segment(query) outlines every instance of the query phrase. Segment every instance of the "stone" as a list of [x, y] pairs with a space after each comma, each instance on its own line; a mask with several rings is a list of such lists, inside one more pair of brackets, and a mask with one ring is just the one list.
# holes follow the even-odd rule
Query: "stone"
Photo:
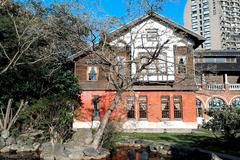
[[91, 157], [95, 157], [99, 155], [99, 152], [95, 149], [91, 147], [87, 147], [89, 148], [85, 148], [83, 151], [84, 155], [87, 156]]
[[145, 142], [142, 140], [135, 140], [135, 144], [143, 144]]
[[18, 153], [23, 152], [33, 152], [34, 150], [32, 146], [26, 145], [22, 145], [24, 146], [20, 146], [17, 150], [16, 152]]
[[62, 155], [56, 155], [55, 158], [57, 160], [72, 160], [68, 157], [66, 157]]
[[6, 145], [9, 145], [16, 144], [16, 142], [15, 138], [11, 137], [8, 137], [6, 140]]
[[41, 144], [37, 142], [32, 145], [33, 146], [33, 150], [36, 151], [38, 151], [41, 145]]
[[8, 130], [3, 130], [1, 133], [1, 137], [5, 139], [9, 137], [10, 134]]
[[0, 138], [0, 149], [1, 149], [6, 146], [5, 140], [1, 137]]
[[94, 140], [93, 139], [92, 137], [88, 137], [84, 142], [86, 143], [84, 144], [90, 145], [88, 144], [92, 144], [90, 143]]
[[152, 152], [156, 152], [157, 150], [157, 146], [155, 144], [151, 144], [150, 146], [149, 144], [149, 150]]
[[73, 152], [69, 154], [69, 158], [72, 159], [81, 159], [85, 156], [84, 155], [83, 151], [73, 151]]
[[223, 160], [221, 158], [216, 155], [217, 154], [212, 153], [211, 156], [211, 160]]
[[11, 152], [12, 151], [16, 151], [22, 146], [20, 146], [16, 144], [14, 144], [10, 145]]
[[93, 138], [92, 131], [91, 129], [83, 128], [82, 129], [78, 129], [73, 135], [71, 140], [70, 143], [77, 144], [79, 146], [84, 146], [84, 145], [89, 143], [91, 142]]
[[8, 146], [3, 147], [0, 151], [1, 153], [5, 153], [10, 152], [10, 147]]

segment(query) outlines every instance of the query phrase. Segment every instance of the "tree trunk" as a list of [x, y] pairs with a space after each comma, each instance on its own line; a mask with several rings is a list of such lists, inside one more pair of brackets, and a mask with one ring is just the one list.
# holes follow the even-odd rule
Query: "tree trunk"
[[104, 117], [101, 122], [99, 128], [98, 128], [96, 133], [95, 133], [93, 141], [91, 145], [94, 149], [99, 149], [101, 147], [101, 143], [105, 129], [107, 124], [108, 124], [109, 118], [112, 112], [116, 107], [120, 101], [121, 97], [121, 91], [118, 91], [115, 96], [114, 100], [111, 102], [110, 106], [106, 112], [105, 111]]

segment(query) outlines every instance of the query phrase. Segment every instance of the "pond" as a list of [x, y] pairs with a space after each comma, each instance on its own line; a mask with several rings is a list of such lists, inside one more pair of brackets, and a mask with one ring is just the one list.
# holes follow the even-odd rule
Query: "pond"
[[160, 154], [155, 152], [151, 152], [147, 149], [125, 148], [127, 147], [123, 148], [116, 148], [116, 149], [112, 151], [110, 157], [106, 160], [204, 160], [211, 160], [211, 157], [204, 155], [198, 152], [193, 152], [189, 154], [182, 154], [181, 156], [177, 155], [171, 156], [170, 154], [169, 156], [163, 155]]
[[[168, 156], [160, 155], [159, 153], [151, 152], [147, 149], [143, 149], [129, 148], [124, 147], [120, 148], [117, 148], [113, 150], [112, 151], [110, 157], [105, 160], [187, 160], [202, 160], [202, 159], [206, 160], [211, 159], [210, 157], [206, 157], [206, 155], [203, 155], [199, 153], [194, 152], [184, 156]], [[22, 155], [11, 153], [13, 154], [8, 154], [0, 155], [0, 160], [40, 160], [38, 154], [20, 154]]]

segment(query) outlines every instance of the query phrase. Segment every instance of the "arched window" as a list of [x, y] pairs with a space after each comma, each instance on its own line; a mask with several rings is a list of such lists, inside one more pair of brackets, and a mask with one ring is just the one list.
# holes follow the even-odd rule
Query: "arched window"
[[208, 103], [209, 104], [209, 108], [220, 108], [224, 106], [225, 104], [224, 100], [220, 98], [214, 97], [210, 99]]
[[203, 105], [201, 101], [202, 100], [196, 99], [196, 116], [198, 117], [202, 117], [203, 115]]
[[240, 97], [237, 97], [232, 100], [232, 104], [230, 104], [234, 107], [240, 107]]

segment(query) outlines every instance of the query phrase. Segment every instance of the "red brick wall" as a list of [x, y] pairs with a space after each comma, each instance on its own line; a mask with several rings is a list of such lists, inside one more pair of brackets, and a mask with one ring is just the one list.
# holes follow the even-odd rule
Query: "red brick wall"
[[[184, 92], [156, 91], [143, 91], [139, 92], [132, 92], [123, 94], [121, 103], [118, 106], [113, 112], [110, 119], [120, 120], [127, 119], [127, 109], [125, 104], [126, 99], [124, 98], [129, 95], [135, 95], [135, 119], [139, 120], [139, 115], [138, 96], [147, 96], [147, 120], [151, 122], [158, 122], [162, 120], [161, 106], [161, 96], [170, 96], [170, 120], [174, 120], [173, 95], [182, 96], [182, 112], [183, 114], [182, 121], [187, 122], [196, 122], [196, 100], [194, 92]], [[93, 101], [92, 103], [93, 96], [100, 96], [99, 109], [100, 107], [100, 119], [102, 119], [105, 112], [109, 106], [111, 101], [114, 97], [114, 92], [110, 91], [84, 91], [81, 95], [82, 104], [80, 108], [75, 112], [79, 113], [77, 119], [81, 121], [92, 121], [93, 105]]]

